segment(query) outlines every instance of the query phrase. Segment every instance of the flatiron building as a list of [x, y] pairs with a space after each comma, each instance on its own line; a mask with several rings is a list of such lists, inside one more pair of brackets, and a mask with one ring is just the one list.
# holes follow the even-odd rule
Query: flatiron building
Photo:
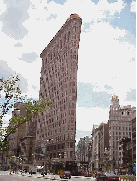
[[47, 98], [53, 101], [51, 105], [49, 110], [44, 111], [38, 118], [37, 123], [36, 146], [36, 153], [35, 157], [38, 165], [42, 165], [46, 167], [46, 169], [54, 169], [56, 170], [62, 167], [67, 169], [69, 167], [75, 162], [75, 146], [76, 124], [76, 111], [77, 89], [77, 80], [78, 58], [78, 51], [80, 38], [82, 19], [76, 14], [71, 14], [64, 24], [40, 55], [42, 59], [42, 63], [40, 83], [40, 89], [39, 98]]

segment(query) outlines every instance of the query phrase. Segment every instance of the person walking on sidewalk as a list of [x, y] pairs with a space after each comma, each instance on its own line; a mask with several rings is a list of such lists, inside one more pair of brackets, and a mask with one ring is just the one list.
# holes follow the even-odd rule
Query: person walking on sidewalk
[[43, 169], [41, 175], [43, 175], [44, 178], [44, 172]]

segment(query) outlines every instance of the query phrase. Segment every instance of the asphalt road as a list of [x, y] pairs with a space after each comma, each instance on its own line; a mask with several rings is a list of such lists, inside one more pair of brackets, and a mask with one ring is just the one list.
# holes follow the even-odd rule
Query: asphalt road
[[89, 181], [93, 180], [91, 181], [95, 181], [95, 178], [91, 177], [77, 176], [79, 177], [75, 176], [72, 176], [71, 179], [59, 179], [61, 178], [57, 175], [53, 176], [55, 175], [45, 175], [45, 177], [44, 177], [38, 173], [39, 174], [33, 174], [32, 176], [29, 174], [28, 173], [26, 174], [21, 175], [21, 173], [15, 174], [10, 175], [9, 172], [10, 171], [0, 171], [0, 181], [27, 181], [25, 180], [34, 181], [41, 181], [39, 180], [43, 181], [42, 180], [52, 181], [54, 178], [55, 176], [55, 181], [85, 181], [83, 180], [88, 181], [89, 179]]

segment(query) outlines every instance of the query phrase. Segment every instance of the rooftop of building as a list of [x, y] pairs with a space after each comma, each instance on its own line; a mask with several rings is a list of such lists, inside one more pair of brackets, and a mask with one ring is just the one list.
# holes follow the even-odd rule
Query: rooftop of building
[[131, 115], [131, 120], [135, 119], [136, 117], [136, 111], [135, 109]]
[[78, 14], [71, 14], [69, 17], [59, 30], [52, 39], [42, 52], [40, 55], [41, 59], [43, 56], [43, 54], [45, 54], [47, 48], [51, 45], [53, 41], [63, 29], [68, 21], [73, 18], [77, 18], [81, 20], [81, 24], [82, 22], [82, 20]]
[[123, 109], [131, 108], [131, 105], [129, 105], [121, 107]]
[[73, 17], [81, 17], [79, 15], [75, 13], [76, 14], [72, 14], [71, 13], [70, 18]]

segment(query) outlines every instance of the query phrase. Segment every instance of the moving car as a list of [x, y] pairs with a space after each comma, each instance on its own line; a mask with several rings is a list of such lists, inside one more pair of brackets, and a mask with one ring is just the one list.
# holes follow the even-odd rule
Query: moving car
[[62, 176], [61, 174], [60, 177], [61, 178], [69, 178], [70, 179], [71, 178], [71, 174], [70, 171], [64, 171]]
[[24, 170], [20, 170], [21, 173], [26, 173], [26, 172], [25, 168]]
[[86, 177], [91, 177], [91, 173], [85, 172], [84, 175]]
[[113, 173], [104, 173], [101, 175], [97, 175], [96, 178], [97, 181], [119, 181], [119, 177], [117, 176]]

